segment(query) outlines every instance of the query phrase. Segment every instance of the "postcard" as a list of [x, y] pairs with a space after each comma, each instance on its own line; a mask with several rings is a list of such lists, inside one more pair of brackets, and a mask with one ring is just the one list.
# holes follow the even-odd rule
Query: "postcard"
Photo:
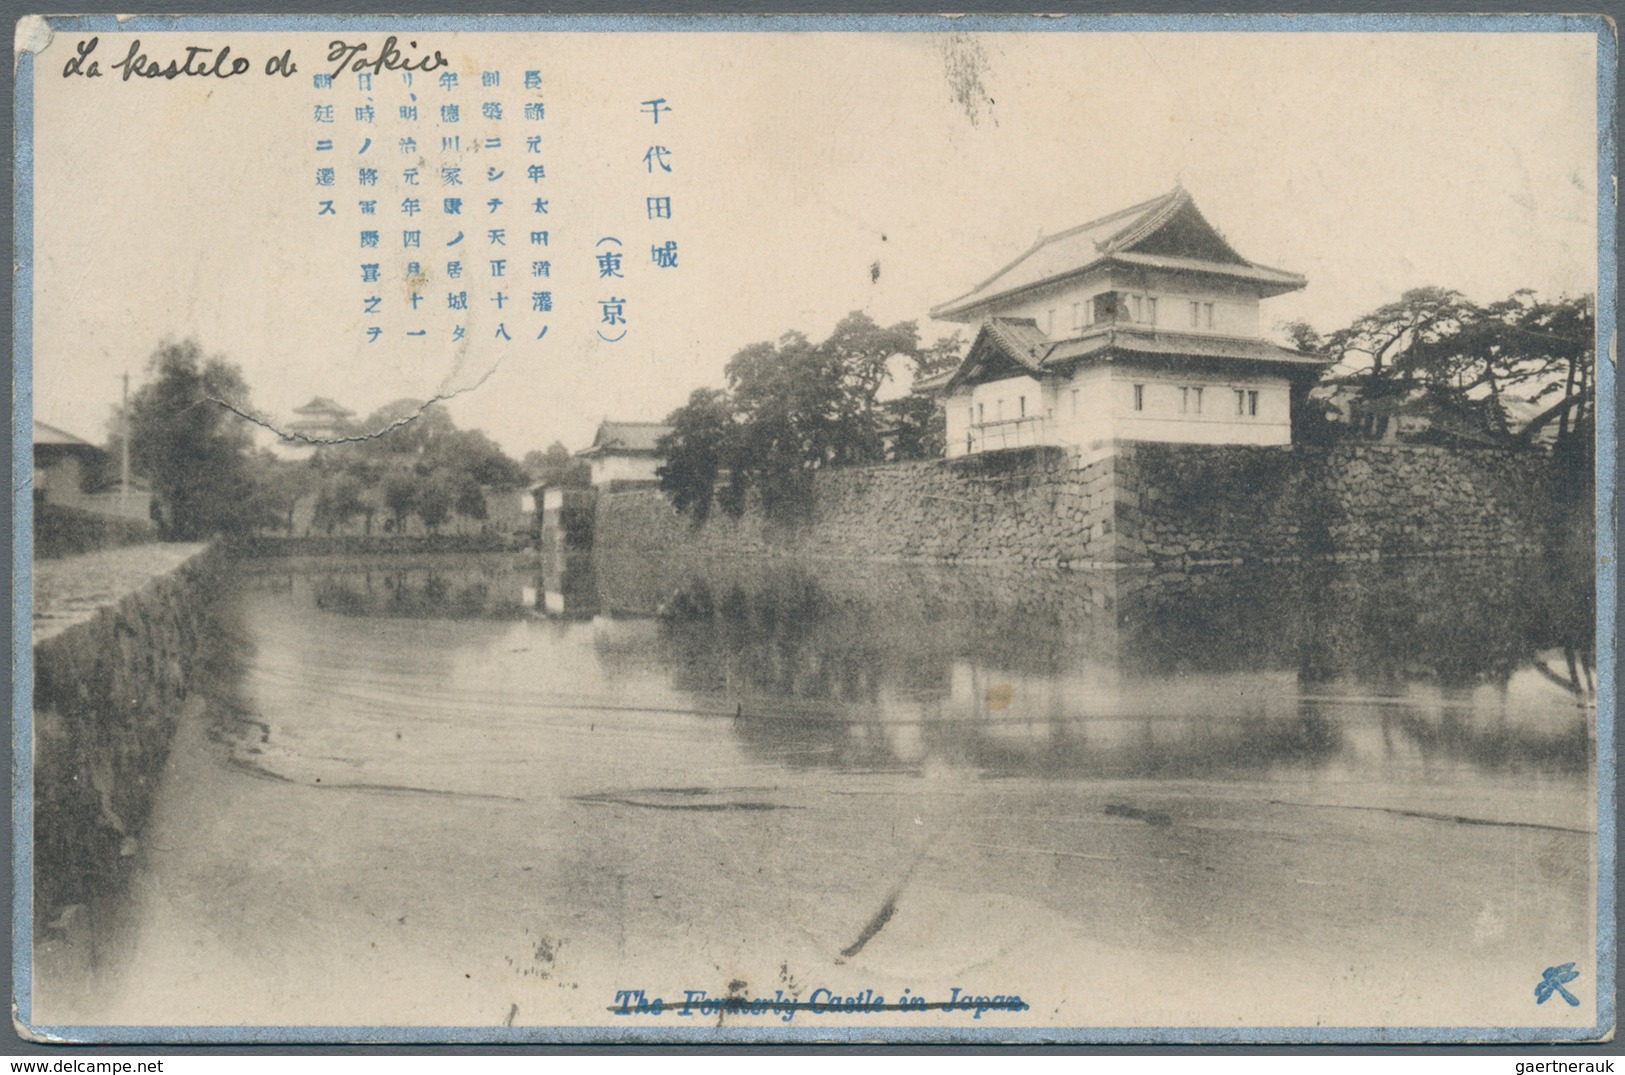
[[1612, 1036], [1614, 1009], [1614, 28], [1599, 16], [393, 17], [30, 16], [17, 26], [14, 486], [15, 1022], [44, 1042], [1582, 1042]]

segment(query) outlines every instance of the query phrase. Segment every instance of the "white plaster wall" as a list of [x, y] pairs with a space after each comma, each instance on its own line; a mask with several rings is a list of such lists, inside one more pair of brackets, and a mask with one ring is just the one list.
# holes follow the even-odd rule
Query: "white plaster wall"
[[967, 454], [967, 434], [973, 421], [970, 411], [973, 393], [970, 388], [961, 386], [953, 390], [946, 398], [944, 407], [945, 421], [945, 446], [947, 458], [955, 458]]
[[1019, 418], [1037, 419], [1044, 417], [1044, 392], [1038, 381], [1030, 376], [1019, 376], [975, 385], [969, 399], [957, 401], [958, 421], [964, 424], [958, 432], [957, 443], [962, 454], [965, 448], [965, 428], [971, 426], [984, 450], [1001, 447], [1019, 447], [1039, 443], [1040, 423], [1030, 421], [1020, 425], [1015, 424]]
[[[1141, 440], [1179, 443], [1285, 445], [1291, 442], [1289, 383], [1284, 377], [1226, 375], [1222, 373], [1152, 370], [1125, 364], [1083, 366], [1071, 377], [1042, 384], [1030, 377], [1009, 378], [955, 391], [946, 402], [947, 456], [953, 458], [967, 454], [967, 431], [975, 434], [972, 451], [1045, 443], [1071, 448], [1089, 459], [1109, 451], [1117, 440]], [[1028, 398], [1027, 415], [1044, 417], [1043, 426], [1004, 427], [1004, 437], [986, 426], [1002, 414], [1006, 420], [1017, 416], [1021, 395]], [[1257, 414], [1237, 413], [1236, 390], [1258, 392]], [[1134, 385], [1143, 385], [1143, 410], [1134, 410]], [[1180, 390], [1202, 388], [1201, 410], [1196, 410], [1194, 390], [1188, 396]], [[975, 418], [978, 404], [982, 420]]]
[[603, 486], [612, 481], [656, 481], [656, 470], [660, 464], [659, 458], [648, 456], [606, 455], [593, 457], [591, 463], [591, 481], [596, 486]]
[[[1067, 339], [1080, 335], [1089, 326], [1087, 309], [1095, 296], [1113, 289], [1110, 280], [1104, 275], [1085, 277], [1061, 286], [1016, 299], [1008, 305], [995, 308], [990, 314], [996, 316], [1033, 319], [1039, 329], [1052, 339]], [[1078, 304], [1081, 328], [1074, 328], [1072, 306]], [[1052, 309], [1054, 313], [1053, 330], [1049, 319]]]
[[[1149, 292], [1159, 295], [1158, 328], [1167, 331], [1207, 335], [1254, 337], [1259, 336], [1259, 302], [1256, 296], [1239, 296], [1200, 291], [1187, 286], [1178, 290], [1160, 290]], [[1192, 302], [1213, 304], [1213, 324], [1208, 326], [1206, 307], [1199, 308], [1197, 323], [1192, 325], [1190, 306]]]
[[1084, 366], [1069, 379], [1058, 381], [1054, 388], [1055, 404], [1051, 443], [1078, 449], [1086, 449], [1098, 442], [1109, 442], [1115, 436], [1112, 399], [1110, 393], [1111, 368], [1102, 366]]
[[[1114, 366], [1110, 368], [1109, 396], [1115, 418], [1114, 425], [1116, 439], [1183, 443], [1281, 445], [1291, 443], [1289, 382], [1284, 378], [1138, 369], [1131, 366]], [[1236, 414], [1235, 390], [1258, 391], [1258, 415]], [[1182, 410], [1182, 388], [1202, 388], [1201, 412], [1195, 412], [1193, 394], [1189, 410]], [[1144, 410], [1133, 410], [1135, 384], [1144, 385]]]
[[[1088, 328], [1086, 308], [1098, 294], [1113, 290], [1157, 299], [1156, 328], [1167, 331], [1230, 336], [1258, 337], [1260, 320], [1260, 298], [1242, 286], [1230, 286], [1216, 280], [1207, 285], [1180, 275], [1142, 272], [1090, 275], [1060, 286], [1022, 296], [989, 311], [989, 315], [1033, 319], [1039, 329], [1054, 339], [1067, 339], [1081, 334], [1085, 329], [1073, 327], [1073, 303], [1079, 304], [1083, 327]], [[1200, 312], [1197, 326], [1190, 325], [1189, 303], [1214, 303], [1213, 325], [1208, 327], [1205, 310]], [[1142, 323], [1146, 317], [1147, 306], [1142, 300]], [[1054, 311], [1052, 331], [1050, 312]]]

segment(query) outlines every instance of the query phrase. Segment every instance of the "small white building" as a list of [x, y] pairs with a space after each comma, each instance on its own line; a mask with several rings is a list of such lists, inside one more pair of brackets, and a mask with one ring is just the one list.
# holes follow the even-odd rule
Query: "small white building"
[[591, 447], [578, 453], [576, 457], [590, 460], [592, 486], [603, 488], [613, 483], [651, 483], [657, 480], [656, 471], [662, 461], [657, 446], [659, 440], [672, 431], [672, 426], [660, 423], [638, 422], [621, 422], [605, 420], [599, 426]]
[[1292, 399], [1316, 382], [1326, 362], [1276, 345], [1260, 336], [1260, 300], [1305, 287], [1305, 277], [1246, 260], [1207, 222], [1183, 188], [1169, 194], [1042, 239], [973, 290], [930, 311], [934, 318], [981, 325], [969, 353], [945, 384], [947, 457], [1046, 444], [1068, 448], [1088, 459], [1107, 455], [1119, 441], [1276, 445], [1291, 444]]
[[103, 449], [66, 431], [35, 419], [33, 423], [33, 499], [35, 504], [69, 508], [104, 516], [114, 516], [151, 526], [151, 494], [144, 480], [132, 477], [127, 482], [114, 472], [118, 467]]

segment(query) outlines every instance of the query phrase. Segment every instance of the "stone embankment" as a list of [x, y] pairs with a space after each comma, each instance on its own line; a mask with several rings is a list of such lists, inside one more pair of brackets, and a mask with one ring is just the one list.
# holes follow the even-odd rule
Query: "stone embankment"
[[1554, 511], [1549, 457], [1542, 453], [1403, 445], [1348, 445], [1329, 448], [1126, 444], [1112, 457], [1082, 465], [1058, 450], [1030, 450], [962, 459], [824, 471], [816, 476], [813, 501], [797, 522], [773, 523], [752, 508], [736, 519], [716, 509], [701, 526], [675, 513], [657, 489], [609, 491], [598, 497], [594, 542], [614, 552], [680, 550], [723, 555], [792, 554], [857, 558], [1094, 567], [1138, 565], [1186, 567], [1210, 564], [1441, 556], [1526, 555], [1550, 546]]
[[1186, 564], [1293, 561], [1318, 558], [1366, 560], [1396, 557], [1531, 555], [1550, 546], [1555, 516], [1550, 457], [1541, 452], [1362, 444], [1323, 448], [1273, 448], [1140, 445], [1118, 457], [1115, 502], [1118, 562]]

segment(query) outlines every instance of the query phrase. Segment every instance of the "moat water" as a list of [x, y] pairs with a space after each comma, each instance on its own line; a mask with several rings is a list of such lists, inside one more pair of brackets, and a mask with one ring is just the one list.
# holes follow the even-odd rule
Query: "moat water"
[[[661, 562], [495, 555], [246, 561], [220, 610], [219, 670], [195, 721], [181, 731], [128, 890], [93, 915], [93, 958], [83, 936], [47, 936], [34, 992], [40, 1022], [623, 1025], [607, 1013], [614, 991], [877, 989], [1020, 991], [1035, 1005], [1008, 1025], [1535, 1024], [1589, 1019], [1593, 992], [1579, 1009], [1532, 1004], [1543, 967], [1570, 961], [1594, 972], [1595, 680], [1589, 581], [1540, 563], [1405, 562], [1170, 575], [982, 570], [825, 562]], [[1163, 982], [1150, 998], [1101, 988], [1127, 961]], [[1291, 989], [1257, 991], [1236, 984], [1289, 973]]]

